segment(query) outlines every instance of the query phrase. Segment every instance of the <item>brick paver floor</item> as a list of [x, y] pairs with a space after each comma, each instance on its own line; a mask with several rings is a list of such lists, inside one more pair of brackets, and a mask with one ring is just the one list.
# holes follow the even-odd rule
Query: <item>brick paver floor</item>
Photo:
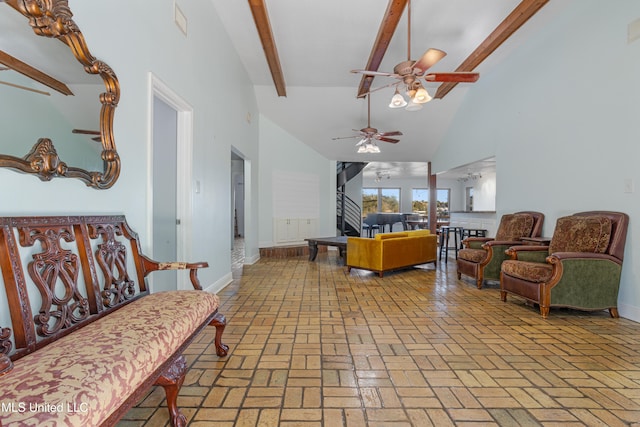
[[[500, 301], [497, 283], [478, 290], [471, 280], [456, 280], [454, 261], [386, 274], [383, 278], [361, 270], [346, 271], [334, 250], [320, 254], [315, 262], [309, 262], [306, 256], [288, 259], [262, 259], [258, 263], [235, 270], [233, 283], [220, 292], [221, 309], [229, 321], [223, 339], [231, 348], [228, 357], [218, 358], [213, 347], [214, 327], [208, 328], [186, 352], [190, 368], [178, 401], [191, 426], [374, 426], [640, 426], [640, 324], [621, 318], [612, 320], [606, 311], [589, 313], [554, 308], [546, 321], [535, 308], [514, 297]], [[119, 426], [166, 426], [168, 417], [162, 389], [155, 388], [125, 416]]]

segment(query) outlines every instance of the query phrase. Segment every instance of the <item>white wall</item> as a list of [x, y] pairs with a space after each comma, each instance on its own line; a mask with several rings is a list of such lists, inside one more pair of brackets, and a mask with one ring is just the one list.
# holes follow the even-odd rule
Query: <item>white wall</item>
[[[518, 46], [513, 56], [505, 60], [496, 71], [483, 73], [479, 82], [467, 93], [464, 104], [432, 162], [436, 172], [496, 155], [497, 166], [496, 185], [498, 215], [519, 210], [537, 210], [546, 214], [543, 235], [551, 235], [558, 217], [576, 212], [590, 210], [610, 210], [626, 212], [631, 218], [627, 241], [619, 299], [620, 316], [640, 321], [640, 252], [636, 250], [640, 235], [640, 199], [637, 193], [624, 192], [624, 180], [631, 179], [640, 192], [640, 170], [637, 165], [640, 154], [640, 82], [640, 40], [627, 43], [627, 25], [640, 16], [640, 2], [633, 0], [604, 1], [598, 0], [566, 0], [561, 4], [545, 6], [562, 7], [560, 19], [549, 23], [545, 30], [526, 43]], [[544, 20], [544, 7], [539, 18]]]
[[[149, 114], [148, 73], [152, 72], [182, 98], [192, 106], [194, 111], [193, 160], [193, 176], [202, 183], [199, 194], [192, 191], [193, 219], [193, 240], [188, 252], [192, 261], [209, 261], [210, 267], [199, 273], [203, 286], [221, 287], [231, 280], [229, 239], [230, 233], [230, 168], [231, 144], [254, 164], [252, 188], [257, 189], [258, 140], [257, 120], [247, 121], [247, 114], [258, 118], [255, 96], [247, 75], [217, 17], [209, 0], [180, 1], [180, 6], [188, 20], [188, 37], [184, 36], [173, 22], [174, 0], [155, 0], [152, 8], [146, 0], [112, 0], [108, 2], [70, 1], [76, 22], [83, 32], [92, 53], [113, 68], [121, 84], [121, 98], [115, 114], [115, 140], [123, 163], [120, 178], [111, 189], [104, 191], [90, 189], [78, 180], [56, 179], [45, 184], [34, 177], [0, 169], [0, 198], [5, 201], [0, 208], [1, 215], [26, 215], [66, 213], [124, 213], [133, 229], [139, 233], [144, 251], [151, 255], [148, 216], [149, 189], [146, 183], [151, 173], [149, 163]], [[253, 191], [245, 230], [248, 253], [257, 253], [257, 191]]]
[[336, 162], [328, 160], [312, 149], [304, 144], [275, 124], [269, 119], [261, 114], [260, 119], [260, 167], [259, 190], [259, 247], [269, 247], [274, 245], [273, 237], [273, 173], [284, 173], [288, 172], [313, 175], [319, 179], [319, 236], [334, 236], [336, 231]]

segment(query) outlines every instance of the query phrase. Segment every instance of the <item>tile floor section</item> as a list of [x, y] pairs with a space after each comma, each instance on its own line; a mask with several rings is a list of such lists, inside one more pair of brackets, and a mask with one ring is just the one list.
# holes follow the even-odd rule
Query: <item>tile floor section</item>
[[[587, 313], [569, 310], [552, 310], [548, 320], [542, 320], [537, 309], [512, 296], [503, 304], [496, 284], [478, 291], [471, 280], [456, 280], [454, 261], [388, 274], [381, 278], [361, 270], [346, 271], [335, 251], [328, 251], [310, 263], [305, 256], [291, 259], [265, 259], [248, 267], [235, 262], [234, 282], [220, 292], [221, 310], [229, 320], [223, 339], [231, 348], [226, 358], [217, 358], [213, 345], [214, 328], [207, 329], [186, 352], [190, 368], [178, 401], [191, 426], [540, 426], [640, 426], [640, 324], [624, 319], [611, 319], [607, 312]], [[121, 420], [119, 426], [168, 426], [163, 390], [155, 388]]]

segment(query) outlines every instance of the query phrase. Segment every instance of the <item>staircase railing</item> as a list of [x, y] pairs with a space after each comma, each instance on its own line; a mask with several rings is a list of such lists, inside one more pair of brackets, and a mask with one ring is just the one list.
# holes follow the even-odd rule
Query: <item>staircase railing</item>
[[337, 193], [337, 211], [338, 227], [340, 230], [342, 235], [355, 235], [360, 236], [362, 228], [362, 212], [360, 206], [343, 192], [338, 190]]
[[358, 175], [366, 165], [366, 163], [358, 162], [337, 162], [337, 202], [336, 206], [337, 214], [337, 227], [340, 231], [342, 235], [351, 235], [360, 236], [362, 228], [362, 212], [360, 206], [346, 195], [346, 183], [354, 177]]

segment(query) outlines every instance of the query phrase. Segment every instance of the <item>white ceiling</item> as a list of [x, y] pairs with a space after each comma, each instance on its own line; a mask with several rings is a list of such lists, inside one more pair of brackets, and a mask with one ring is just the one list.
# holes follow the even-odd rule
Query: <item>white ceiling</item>
[[[474, 70], [481, 73], [478, 83], [458, 85], [442, 99], [436, 99], [426, 104], [422, 110], [412, 112], [387, 107], [394, 88], [383, 89], [371, 94], [371, 126], [381, 131], [399, 130], [403, 133], [398, 144], [379, 143], [382, 154], [356, 154], [355, 144], [360, 138], [333, 141], [332, 137], [353, 136], [353, 130], [367, 126], [367, 99], [355, 97], [362, 75], [349, 73], [353, 69], [365, 69], [389, 0], [265, 0], [286, 86], [287, 97], [278, 97], [247, 1], [212, 0], [215, 7], [254, 85], [259, 109], [262, 114], [298, 139], [329, 159], [347, 161], [426, 162], [432, 158], [466, 92], [483, 83], [482, 75], [489, 72], [526, 37], [539, 28], [554, 14], [553, 1], [546, 5], [483, 63]], [[469, 56], [518, 4], [520, 0], [413, 0], [411, 4], [411, 59], [418, 59], [429, 47], [447, 51], [447, 56], [428, 71], [453, 71]], [[405, 10], [378, 71], [392, 71], [395, 64], [407, 60], [407, 14]], [[389, 77], [375, 77], [372, 88], [386, 85], [395, 79]], [[433, 95], [439, 83], [426, 83], [427, 90]]]

